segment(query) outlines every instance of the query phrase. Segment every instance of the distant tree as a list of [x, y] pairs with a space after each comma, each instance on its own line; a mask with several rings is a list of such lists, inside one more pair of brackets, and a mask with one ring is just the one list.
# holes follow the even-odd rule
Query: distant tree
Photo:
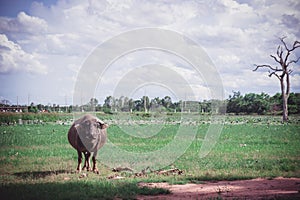
[[153, 100], [152, 98], [150, 102], [150, 106], [152, 109], [156, 109], [161, 105], [161, 101], [159, 97], [155, 97]]
[[249, 113], [247, 114], [253, 113], [262, 114], [266, 112], [269, 108], [269, 95], [265, 93], [258, 94], [252, 93], [248, 93], [250, 94], [245, 94], [245, 97], [244, 95], [241, 105], [242, 103], [242, 112]]
[[40, 104], [38, 104], [37, 107], [38, 111], [43, 111], [44, 109], [44, 105]]
[[129, 98], [127, 97], [122, 96], [121, 99], [122, 99], [120, 107], [121, 111], [125, 111], [128, 112], [130, 110], [129, 105]]
[[134, 111], [142, 111], [144, 106], [141, 100], [135, 100], [133, 103]]
[[240, 92], [239, 91], [237, 92], [233, 91], [233, 96], [229, 95], [229, 98], [227, 104], [227, 112], [232, 113], [238, 114], [238, 113], [242, 112], [241, 107], [243, 97], [242, 96]]
[[179, 102], [176, 102], [172, 103], [171, 107], [174, 111], [175, 112], [181, 112], [181, 103]]
[[[206, 110], [208, 110], [206, 111], [212, 113], [225, 114], [226, 112], [226, 101], [216, 99], [212, 99], [208, 101]], [[197, 109], [198, 111], [202, 112], [202, 108], [201, 102], [200, 104], [200, 108], [201, 110]]]
[[128, 102], [129, 111], [132, 112], [134, 108], [134, 103], [133, 99], [129, 99]]
[[289, 58], [292, 52], [296, 49], [300, 47], [300, 42], [296, 41], [294, 42], [292, 47], [290, 49], [287, 45], [285, 41], [284, 42], [285, 37], [281, 37], [283, 38], [279, 38], [283, 45], [279, 45], [277, 49], [276, 55], [270, 55], [280, 66], [281, 67], [276, 67], [269, 65], [265, 64], [261, 65], [256, 65], [256, 68], [252, 71], [256, 71], [260, 68], [267, 68], [269, 71], [269, 77], [273, 76], [277, 77], [280, 82], [282, 98], [283, 116], [282, 120], [284, 122], [288, 121], [288, 100], [290, 93], [290, 75], [292, 72], [291, 68], [290, 70], [290, 65], [299, 61], [300, 57], [296, 59], [292, 60]]
[[300, 112], [300, 93], [291, 93], [289, 98], [288, 101], [289, 109], [289, 113], [294, 114], [299, 114]]
[[33, 102], [32, 102], [28, 108], [29, 113], [30, 112], [37, 113], [38, 111], [37, 107], [35, 106]]
[[98, 104], [98, 100], [95, 98], [91, 98], [89, 104], [93, 106], [99, 105]]
[[206, 100], [202, 101], [204, 102], [200, 102], [200, 110], [198, 110], [202, 113], [209, 113], [211, 110], [211, 102], [210, 102]]
[[282, 100], [281, 93], [277, 93], [270, 98], [271, 103], [280, 104], [281, 104]]
[[254, 103], [255, 107], [255, 109], [256, 113], [261, 114], [262, 114], [269, 110], [270, 108], [270, 97], [269, 95], [265, 93], [261, 93], [260, 95], [256, 95], [257, 97], [253, 103]]
[[74, 106], [70, 105], [69, 104], [67, 111], [68, 113], [72, 113], [73, 111]]
[[141, 99], [141, 103], [143, 106], [144, 112], [147, 113], [150, 108], [150, 101], [148, 96], [143, 96]]
[[170, 96], [165, 96], [162, 100], [162, 104], [168, 111], [171, 105], [172, 105], [172, 101]]
[[96, 107], [98, 106], [98, 100], [95, 98], [91, 98], [89, 102], [84, 106], [85, 109], [83, 110], [90, 111], [96, 111]]
[[10, 101], [6, 99], [2, 99], [0, 102], [1, 106], [6, 106], [11, 105], [11, 102]]
[[245, 113], [249, 114], [252, 113], [263, 114], [269, 110], [270, 108], [270, 97], [268, 94], [264, 93], [259, 94], [251, 93], [246, 94], [243, 96], [238, 92], [234, 92], [233, 96], [230, 95], [227, 104], [227, 112], [239, 114], [240, 113]]
[[111, 96], [107, 96], [105, 100], [104, 101], [103, 107], [107, 108], [111, 108], [113, 105], [113, 97]]

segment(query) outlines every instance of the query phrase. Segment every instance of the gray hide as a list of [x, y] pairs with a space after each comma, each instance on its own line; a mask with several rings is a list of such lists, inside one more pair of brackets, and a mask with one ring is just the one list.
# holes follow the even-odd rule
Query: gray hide
[[109, 126], [95, 116], [89, 115], [84, 115], [84, 116], [76, 120], [72, 125], [68, 132], [68, 139], [71, 145], [77, 150], [78, 156], [78, 162], [77, 171], [81, 171], [82, 153], [84, 153], [85, 159], [84, 165], [82, 169], [90, 170], [90, 164], [89, 159], [92, 151], [94, 156], [92, 157], [93, 163], [93, 171], [99, 174], [96, 164], [96, 158], [98, 150], [105, 144], [107, 136], [106, 129]]
[[74, 125], [81, 140], [82, 143], [88, 152], [95, 152], [99, 149], [105, 144], [107, 135], [106, 134], [106, 126], [107, 126], [104, 122], [97, 118], [91, 115], [84, 115], [84, 116], [78, 119], [74, 122]]

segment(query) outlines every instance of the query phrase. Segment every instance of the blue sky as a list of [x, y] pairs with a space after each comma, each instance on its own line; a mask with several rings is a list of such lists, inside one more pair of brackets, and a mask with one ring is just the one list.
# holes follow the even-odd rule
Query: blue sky
[[[23, 11], [24, 12], [29, 13], [31, 8], [31, 6], [34, 1], [30, 0], [1, 0], [0, 3], [1, 3], [0, 10], [1, 16], [12, 17], [16, 17], [18, 13]], [[53, 5], [58, 1], [54, 0], [46, 0], [44, 1], [35, 1], [38, 2], [42, 2], [44, 6], [49, 6]]]
[[[269, 78], [267, 71], [251, 72], [255, 64], [275, 64], [269, 55], [276, 53], [276, 49], [280, 42], [277, 37], [287, 36], [286, 41], [289, 45], [296, 40], [300, 40], [300, 4], [299, 0], [251, 1], [215, 0], [203, 1], [183, 0], [165, 1], [127, 0], [123, 1], [107, 0], [98, 1], [94, 0], [84, 1], [80, 0], [22, 1], [13, 0], [7, 1], [0, 0], [0, 81], [1, 85], [0, 94], [0, 100], [6, 99], [15, 104], [18, 100], [19, 104], [35, 103], [52, 104], [71, 104], [74, 92], [74, 87], [78, 73], [87, 58], [96, 47], [107, 40], [125, 32], [140, 28], [151, 27], [161, 28], [178, 32], [194, 41], [204, 49], [214, 64], [222, 80], [226, 98], [234, 91], [240, 91], [244, 94], [251, 92], [257, 93], [264, 92], [272, 94], [280, 91], [279, 82], [275, 77]], [[140, 51], [122, 58], [108, 68], [93, 95], [102, 102], [106, 96], [114, 94], [115, 83], [120, 82], [125, 73], [140, 66], [150, 63], [164, 64], [170, 66], [182, 76], [186, 78], [193, 90], [198, 91], [197, 100], [209, 99], [208, 89], [204, 83], [203, 78], [196, 75], [192, 69], [187, 67], [185, 63], [172, 56], [150, 51]], [[157, 96], [172, 95], [171, 91], [163, 87], [156, 85], [152, 87], [142, 86], [132, 93], [132, 98], [145, 94], [152, 97]], [[300, 92], [300, 63], [293, 65], [292, 84], [292, 92]], [[300, 57], [299, 49], [293, 57]], [[84, 97], [83, 101], [88, 101], [89, 97]]]

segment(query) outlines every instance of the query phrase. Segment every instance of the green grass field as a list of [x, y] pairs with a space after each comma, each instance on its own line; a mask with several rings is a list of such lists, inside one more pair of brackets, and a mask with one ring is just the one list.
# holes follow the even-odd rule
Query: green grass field
[[[197, 134], [191, 145], [181, 157], [175, 161], [172, 165], [184, 171], [183, 175], [173, 175], [167, 176], [150, 173], [142, 177], [136, 177], [132, 174], [127, 172], [120, 172], [119, 175], [126, 178], [118, 180], [111, 180], [106, 177], [116, 174], [108, 167], [99, 163], [100, 176], [88, 171], [87, 177], [80, 178], [80, 174], [75, 173], [77, 161], [77, 152], [68, 144], [67, 137], [68, 125], [59, 125], [52, 123], [37, 125], [0, 126], [0, 185], [0, 195], [6, 199], [112, 199], [116, 198], [127, 199], [134, 199], [136, 195], [143, 194], [154, 195], [168, 192], [167, 190], [159, 189], [139, 188], [137, 182], [159, 182], [166, 181], [172, 184], [183, 184], [188, 182], [199, 183], [206, 180], [226, 180], [247, 179], [259, 177], [271, 178], [280, 176], [289, 177], [300, 177], [300, 122], [297, 116], [293, 118], [292, 123], [286, 124], [280, 124], [280, 119], [275, 117], [244, 117], [228, 116], [221, 135], [212, 151], [205, 158], [199, 159], [199, 151], [209, 125], [205, 123], [199, 123], [193, 128], [198, 128]], [[159, 133], [147, 139], [138, 138], [125, 134], [119, 126], [112, 124], [108, 129], [109, 140], [123, 149], [132, 152], [146, 152], [161, 148], [173, 140], [180, 124], [170, 124], [164, 125]], [[166, 169], [171, 167], [166, 165]]]

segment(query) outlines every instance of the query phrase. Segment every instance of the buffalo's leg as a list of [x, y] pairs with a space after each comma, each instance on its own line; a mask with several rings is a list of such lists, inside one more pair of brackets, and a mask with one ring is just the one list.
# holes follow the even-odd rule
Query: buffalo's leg
[[84, 152], [85, 160], [84, 166], [83, 166], [82, 170], [88, 169], [86, 170], [89, 171], [90, 169], [90, 157], [91, 153], [89, 152]]
[[96, 158], [94, 154], [92, 158], [93, 164], [93, 172], [97, 174], [99, 174], [98, 167], [97, 169], [96, 162]]
[[77, 150], [78, 156], [78, 160], [77, 171], [80, 172], [81, 170], [82, 154], [81, 151]]

